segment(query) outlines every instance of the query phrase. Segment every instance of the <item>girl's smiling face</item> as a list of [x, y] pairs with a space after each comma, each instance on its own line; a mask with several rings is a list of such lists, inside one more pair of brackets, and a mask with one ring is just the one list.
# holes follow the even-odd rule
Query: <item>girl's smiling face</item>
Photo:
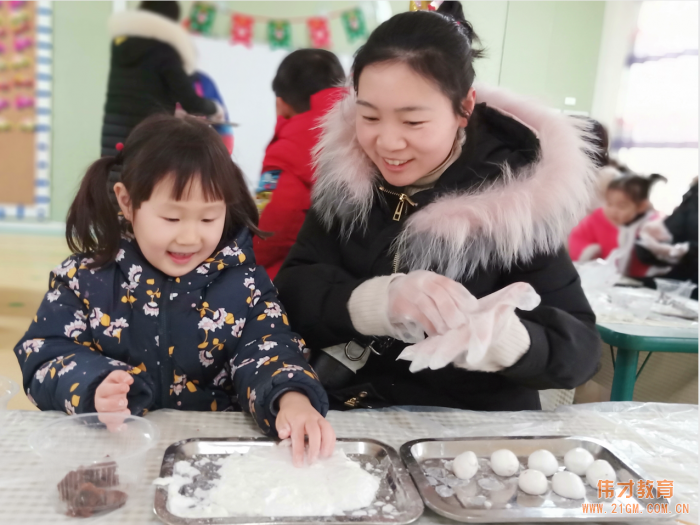
[[[374, 63], [363, 69], [358, 84], [357, 97], [356, 134], [360, 145], [379, 170], [387, 182], [397, 187], [409, 186], [439, 166], [450, 154], [458, 129], [467, 125], [467, 118], [455, 114], [451, 101], [436, 85], [400, 62]], [[475, 94], [472, 88], [462, 104], [466, 112], [471, 115], [475, 102]]]
[[167, 275], [177, 277], [187, 274], [204, 262], [215, 250], [222, 238], [226, 216], [226, 203], [222, 200], [206, 201], [199, 177], [193, 177], [184, 192], [181, 200], [176, 200], [173, 196], [173, 177], [169, 176], [156, 184], [149, 199], [141, 203], [139, 209], [133, 210], [126, 187], [121, 183], [115, 184], [115, 191], [122, 213], [132, 224], [134, 235], [141, 251], [150, 264]]

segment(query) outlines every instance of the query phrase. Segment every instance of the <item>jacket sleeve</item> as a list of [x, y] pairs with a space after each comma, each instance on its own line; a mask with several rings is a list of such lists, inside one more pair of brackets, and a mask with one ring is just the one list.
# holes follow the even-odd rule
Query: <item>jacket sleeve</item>
[[571, 232], [568, 239], [569, 249], [569, 253], [572, 260], [578, 260], [585, 248], [589, 245], [599, 243], [599, 242], [595, 237], [592, 226], [593, 218], [591, 214], [582, 220]]
[[234, 322], [234, 336], [239, 337], [232, 360], [232, 374], [240, 405], [254, 416], [259, 427], [267, 434], [276, 435], [275, 422], [277, 414], [277, 398], [286, 391], [293, 390], [303, 392], [317, 411], [325, 416], [329, 406], [327, 395], [313, 370], [304, 357], [305, 343], [300, 337], [291, 331], [286, 313], [279, 302], [275, 288], [262, 267], [256, 267], [253, 277], [246, 279], [245, 284], [249, 291], [248, 304], [248, 316]]
[[595, 316], [583, 292], [578, 275], [563, 247], [557, 254], [538, 256], [528, 264], [511, 271], [500, 285], [504, 286], [516, 282], [528, 282], [541, 297], [541, 304], [531, 312], [515, 310], [528, 332], [531, 342], [530, 348], [518, 362], [500, 373], [513, 380], [536, 389], [572, 389], [582, 384], [594, 375], [600, 358], [601, 344], [595, 323]]
[[189, 113], [205, 115], [211, 115], [216, 113], [217, 109], [213, 101], [209, 99], [199, 97], [194, 88], [192, 79], [186, 73], [184, 69], [180, 58], [175, 51], [169, 45], [164, 45], [163, 59], [161, 63], [160, 74], [174, 102], [179, 102], [183, 109]]
[[65, 277], [52, 271], [49, 290], [27, 332], [14, 349], [22, 370], [24, 387], [28, 398], [42, 410], [60, 410], [70, 414], [95, 412], [94, 397], [96, 389], [105, 377], [115, 370], [124, 370], [134, 375], [134, 381], [128, 395], [128, 407], [133, 414], [138, 414], [151, 405], [153, 397], [153, 384], [145, 374], [139, 375], [141, 370], [122, 362], [104, 357], [100, 352], [99, 345], [93, 340], [86, 304], [71, 287], [71, 280], [78, 265], [77, 260], [69, 259], [61, 266], [61, 273], [66, 272]]
[[303, 334], [310, 347], [315, 350], [347, 342], [356, 338], [366, 338], [353, 327], [347, 305], [353, 291], [366, 280], [352, 275], [342, 264], [339, 240], [340, 234], [334, 231], [328, 232], [320, 222], [316, 213], [312, 208], [308, 213], [297, 239], [275, 280], [281, 300], [289, 311], [290, 321], [295, 331]]
[[[664, 222], [666, 227], [673, 237], [673, 243], [689, 242], [689, 251], [682, 259], [686, 261], [692, 261], [697, 265], [698, 255], [698, 248], [697, 225], [698, 221], [697, 204], [697, 190], [687, 193], [682, 202]], [[691, 228], [692, 223], [695, 227]]]
[[293, 173], [283, 170], [279, 176], [277, 184], [270, 201], [265, 207], [260, 217], [259, 228], [266, 232], [271, 232], [273, 235], [266, 239], [254, 237], [254, 248], [257, 262], [268, 270], [276, 265], [280, 265], [284, 260], [292, 247], [302, 226], [309, 207], [310, 189]]

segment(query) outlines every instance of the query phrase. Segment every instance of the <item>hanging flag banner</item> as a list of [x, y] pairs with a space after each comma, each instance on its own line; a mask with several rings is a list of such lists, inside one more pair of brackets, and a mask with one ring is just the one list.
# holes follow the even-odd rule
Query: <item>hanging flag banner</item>
[[361, 9], [357, 8], [355, 9], [343, 12], [341, 16], [343, 24], [347, 34], [349, 42], [353, 42], [358, 39], [363, 38], [366, 34], [366, 27], [364, 15]]
[[231, 42], [233, 44], [239, 43], [248, 47], [252, 46], [253, 29], [254, 19], [253, 17], [241, 14], [234, 14], [232, 17]]
[[272, 49], [281, 48], [291, 48], [291, 26], [289, 21], [283, 20], [270, 20], [268, 23], [268, 39]]
[[312, 47], [319, 48], [332, 48], [328, 19], [323, 17], [314, 17], [307, 20], [307, 24]]
[[188, 21], [189, 30], [194, 33], [209, 35], [211, 32], [216, 12], [215, 6], [202, 2], [193, 3]]

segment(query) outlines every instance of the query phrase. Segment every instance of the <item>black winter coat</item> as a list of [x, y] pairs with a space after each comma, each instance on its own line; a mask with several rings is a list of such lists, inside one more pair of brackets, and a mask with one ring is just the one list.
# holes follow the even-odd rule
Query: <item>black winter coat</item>
[[108, 25], [112, 39], [110, 68], [102, 132], [102, 155], [116, 155], [115, 144], [124, 141], [132, 129], [149, 115], [161, 112], [173, 115], [178, 101], [189, 114], [211, 115], [216, 112], [216, 106], [211, 100], [200, 98], [195, 91], [189, 74], [194, 73], [194, 53], [193, 44], [185, 30], [176, 23], [156, 14], [142, 11], [130, 11], [113, 15]]
[[515, 311], [530, 334], [531, 347], [516, 364], [498, 373], [473, 372], [453, 367], [410, 373], [408, 362], [395, 360], [406, 344], [394, 339], [385, 340], [382, 356], [373, 354], [348, 387], [329, 392], [332, 408], [338, 408], [361, 392], [367, 393], [359, 406], [432, 405], [477, 410], [521, 410], [541, 408], [537, 389], [574, 388], [593, 376], [600, 357], [600, 344], [592, 311], [582, 291], [579, 278], [562, 244], [569, 230], [586, 209], [586, 196], [595, 172], [576, 124], [543, 108], [534, 107], [512, 95], [479, 87], [476, 92], [489, 104], [478, 104], [467, 129], [467, 140], [460, 157], [443, 173], [433, 188], [411, 196], [416, 205], [398, 221], [392, 220], [399, 200], [377, 190], [380, 178], [354, 139], [354, 124], [346, 118], [354, 112], [352, 96], [337, 106], [325, 121], [313, 205], [296, 243], [275, 280], [294, 329], [302, 334], [313, 351], [351, 341], [368, 342], [353, 326], [347, 305], [354, 288], [373, 277], [392, 274], [398, 249], [399, 271], [429, 268], [459, 281], [478, 299], [517, 281], [529, 282], [543, 299], [533, 312]]
[[[666, 227], [673, 237], [673, 243], [689, 242], [689, 251], [671, 270], [668, 274], [664, 274], [662, 278], [675, 279], [684, 281], [689, 280], [697, 284], [698, 280], [698, 186], [697, 181], [684, 196], [682, 202], [664, 222]], [[648, 250], [640, 246], [636, 246], [636, 253], [641, 262], [648, 265], [667, 266], [666, 262], [660, 261]], [[697, 299], [698, 292], [696, 288], [693, 293], [693, 298]]]

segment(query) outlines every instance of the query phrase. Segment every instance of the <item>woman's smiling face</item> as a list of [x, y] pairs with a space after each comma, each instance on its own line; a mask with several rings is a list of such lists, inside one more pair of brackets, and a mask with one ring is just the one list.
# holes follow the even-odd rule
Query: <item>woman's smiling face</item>
[[[455, 114], [450, 99], [434, 84], [401, 62], [374, 63], [363, 69], [359, 79], [357, 94], [356, 134], [359, 142], [364, 151], [375, 164], [387, 182], [397, 187], [409, 186], [440, 165], [450, 154], [458, 129], [467, 125], [467, 118]], [[464, 103], [465, 110], [470, 114], [474, 105], [474, 92], [472, 88]]]

